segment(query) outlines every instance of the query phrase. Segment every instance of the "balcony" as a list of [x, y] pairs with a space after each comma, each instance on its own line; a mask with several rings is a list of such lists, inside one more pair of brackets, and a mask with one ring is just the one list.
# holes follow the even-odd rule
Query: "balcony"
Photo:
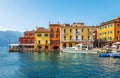
[[77, 35], [80, 35], [80, 32], [79, 31], [75, 31], [76, 36]]
[[88, 31], [88, 35], [92, 35], [93, 33], [90, 31]]
[[69, 33], [64, 32], [61, 34], [66, 35]]
[[93, 42], [95, 40], [83, 40], [77, 39], [73, 39], [71, 40], [63, 40], [60, 42]]

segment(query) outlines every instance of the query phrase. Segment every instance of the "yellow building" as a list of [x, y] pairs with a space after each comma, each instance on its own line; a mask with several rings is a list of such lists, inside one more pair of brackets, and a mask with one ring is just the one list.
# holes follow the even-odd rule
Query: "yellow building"
[[99, 45], [102, 46], [106, 44], [109, 44], [110, 45], [114, 42], [119, 41], [119, 38], [120, 34], [119, 33], [120, 29], [119, 24], [120, 26], [120, 18], [115, 18], [115, 19], [105, 22], [101, 23], [101, 24], [97, 29], [97, 38], [99, 43], [103, 45]]
[[95, 37], [94, 32], [96, 29], [96, 27], [94, 26], [85, 26], [84, 23], [74, 23], [72, 24], [62, 24], [61, 27], [60, 31], [61, 29], [60, 36], [61, 48], [63, 48], [75, 46], [75, 44], [79, 44], [79, 43], [91, 45], [91, 47], [93, 47], [94, 35]]
[[97, 39], [102, 41], [105, 42], [103, 41], [107, 42], [105, 41], [110, 41], [114, 40], [114, 24], [110, 23], [112, 24], [103, 24], [97, 28]]
[[50, 31], [47, 29], [45, 29], [41, 27], [37, 27], [35, 33], [35, 39], [34, 48], [36, 51], [40, 51], [49, 50], [50, 48]]

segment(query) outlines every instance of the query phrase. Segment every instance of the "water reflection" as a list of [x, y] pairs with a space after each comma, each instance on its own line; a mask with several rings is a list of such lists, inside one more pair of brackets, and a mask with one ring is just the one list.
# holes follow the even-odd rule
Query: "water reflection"
[[13, 53], [8, 53], [4, 48], [3, 52], [1, 49], [0, 56], [0, 73], [0, 78], [97, 78], [95, 77], [102, 78], [119, 78], [120, 72], [120, 59], [106, 58], [100, 58], [95, 54], [73, 54], [69, 53], [51, 52], [35, 52], [27, 53], [29, 52], [23, 53], [17, 53], [19, 52]]

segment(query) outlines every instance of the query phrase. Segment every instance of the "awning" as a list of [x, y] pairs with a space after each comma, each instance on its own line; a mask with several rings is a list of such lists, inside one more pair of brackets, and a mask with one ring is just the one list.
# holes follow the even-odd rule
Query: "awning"
[[9, 44], [9, 46], [19, 46], [19, 44]]
[[115, 45], [120, 45], [120, 42], [114, 42], [116, 43], [112, 43]]
[[34, 46], [34, 44], [18, 44], [21, 46]]

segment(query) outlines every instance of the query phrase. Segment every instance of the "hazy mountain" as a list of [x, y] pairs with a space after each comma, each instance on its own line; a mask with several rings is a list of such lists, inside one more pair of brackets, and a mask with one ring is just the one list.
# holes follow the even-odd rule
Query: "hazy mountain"
[[8, 46], [9, 43], [18, 43], [18, 38], [23, 36], [23, 33], [16, 31], [6, 30], [8, 31], [0, 31], [0, 47], [7, 46]]

